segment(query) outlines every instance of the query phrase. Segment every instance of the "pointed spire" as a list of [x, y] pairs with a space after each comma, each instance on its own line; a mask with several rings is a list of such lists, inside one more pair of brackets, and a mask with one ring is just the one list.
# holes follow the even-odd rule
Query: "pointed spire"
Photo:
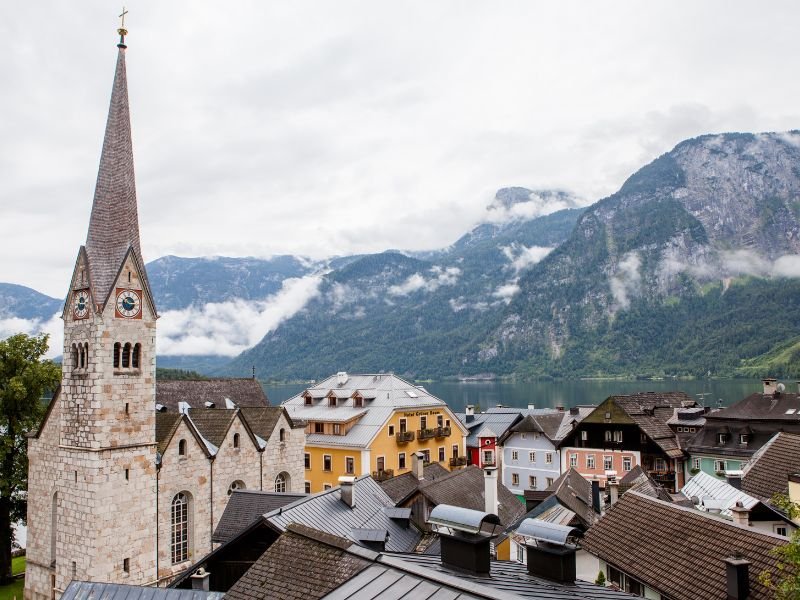
[[120, 42], [107, 123], [86, 244], [92, 285], [96, 302], [104, 304], [129, 248], [133, 249], [138, 260], [142, 262], [139, 234], [138, 219], [125, 62], [125, 44]]

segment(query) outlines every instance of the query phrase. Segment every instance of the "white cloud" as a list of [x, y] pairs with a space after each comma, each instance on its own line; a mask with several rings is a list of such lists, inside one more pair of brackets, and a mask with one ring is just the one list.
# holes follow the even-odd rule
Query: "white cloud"
[[508, 246], [499, 247], [509, 261], [516, 274], [517, 273], [539, 262], [553, 250], [553, 247], [548, 247], [534, 246], [528, 247], [515, 243]]
[[505, 284], [501, 285], [494, 291], [492, 295], [500, 299], [508, 305], [515, 294], [519, 293], [520, 289], [516, 279], [515, 279]]
[[0, 339], [4, 339], [14, 334], [23, 333], [30, 335], [35, 335], [41, 333], [45, 333], [49, 334], [49, 344], [48, 351], [45, 356], [48, 358], [54, 358], [63, 354], [63, 322], [61, 319], [61, 312], [54, 314], [49, 320], [29, 319], [25, 319], [13, 317], [9, 318], [0, 318]]
[[269, 332], [275, 329], [280, 323], [296, 314], [313, 298], [317, 296], [322, 278], [321, 273], [300, 278], [285, 279], [279, 292], [261, 301], [248, 301], [237, 299], [220, 303], [210, 303], [202, 306], [164, 312], [159, 320], [157, 352], [161, 355], [211, 355], [234, 356], [257, 343]]
[[693, 256], [693, 263], [688, 263], [678, 257], [676, 252], [672, 251], [668, 252], [659, 265], [659, 275], [662, 285], [667, 285], [678, 273], [685, 272], [699, 279], [707, 281], [742, 276], [750, 276], [763, 278], [780, 277], [796, 278], [800, 277], [800, 255], [784, 255], [772, 261], [751, 250], [720, 251], [714, 254]]
[[641, 259], [635, 251], [626, 254], [620, 262], [616, 274], [609, 279], [612, 294], [619, 307], [624, 310], [630, 306], [631, 297], [638, 294], [640, 287], [641, 275], [639, 270], [641, 265]]
[[405, 296], [419, 291], [432, 292], [443, 286], [450, 286], [455, 285], [461, 273], [461, 269], [454, 267], [443, 268], [439, 266], [434, 266], [429, 271], [433, 276], [426, 279], [422, 274], [416, 273], [410, 276], [402, 284], [390, 286], [388, 290], [389, 294], [395, 296]]
[[486, 221], [492, 223], [504, 223], [521, 220], [528, 220], [550, 214], [568, 208], [574, 208], [588, 203], [577, 198], [568, 192], [550, 191], [532, 191], [529, 195], [527, 200], [506, 205], [496, 200], [487, 207]]
[[780, 257], [773, 263], [772, 268], [773, 275], [779, 277], [785, 277], [796, 278], [800, 277], [800, 255], [785, 255]]

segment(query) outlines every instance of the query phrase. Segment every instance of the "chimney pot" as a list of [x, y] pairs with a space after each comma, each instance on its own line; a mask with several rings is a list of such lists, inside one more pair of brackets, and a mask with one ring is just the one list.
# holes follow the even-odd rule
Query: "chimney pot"
[[484, 473], [485, 488], [484, 492], [485, 500], [485, 512], [499, 516], [499, 510], [497, 486], [498, 482], [497, 471], [497, 467], [486, 467], [483, 469]]
[[415, 478], [419, 481], [424, 480], [424, 455], [420, 452], [414, 452], [411, 457], [411, 470]]
[[749, 526], [749, 516], [750, 510], [744, 507], [742, 501], [737, 501], [734, 507], [730, 509], [732, 514], [733, 520], [735, 524], [743, 526]]
[[746, 600], [750, 596], [749, 573], [749, 567], [751, 562], [739, 556], [734, 556], [724, 559], [726, 567], [727, 600]]
[[356, 478], [352, 476], [340, 476], [338, 480], [340, 488], [340, 493], [341, 499], [349, 508], [355, 508], [356, 504], [355, 481]]
[[578, 415], [579, 413], [579, 407], [570, 407], [570, 411], [569, 409], [570, 415]]
[[201, 567], [195, 573], [191, 575], [191, 581], [192, 589], [195, 590], [210, 591], [210, 573]]
[[600, 491], [599, 485], [599, 481], [595, 479], [591, 480], [592, 496], [592, 502], [593, 508], [595, 513], [601, 514]]
[[762, 380], [763, 386], [763, 395], [773, 395], [777, 390], [777, 379], [771, 378], [766, 378]]
[[574, 583], [576, 578], [576, 547], [568, 544], [561, 546], [538, 541], [536, 545], [527, 545], [527, 565], [529, 574], [561, 583]]
[[609, 503], [611, 507], [617, 502], [619, 495], [619, 484], [616, 480], [608, 482], [609, 492]]

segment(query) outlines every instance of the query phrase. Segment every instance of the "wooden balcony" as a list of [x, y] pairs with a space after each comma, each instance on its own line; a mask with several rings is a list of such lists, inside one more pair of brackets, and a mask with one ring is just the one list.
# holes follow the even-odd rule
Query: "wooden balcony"
[[420, 440], [430, 439], [436, 437], [436, 429], [421, 429], [417, 431], [417, 439]]
[[384, 481], [390, 479], [394, 477], [394, 473], [393, 469], [386, 469], [382, 470], [372, 471], [372, 477], [375, 481], [379, 482]]
[[435, 430], [435, 436], [436, 438], [440, 438], [447, 437], [451, 435], [451, 427], [447, 426], [443, 427], [437, 427]]
[[449, 465], [452, 467], [462, 466], [466, 466], [467, 462], [467, 456], [460, 456], [458, 457], [454, 457], [449, 459]]
[[405, 432], [400, 432], [396, 433], [396, 439], [397, 443], [407, 443], [415, 439], [415, 433], [412, 431], [407, 431]]

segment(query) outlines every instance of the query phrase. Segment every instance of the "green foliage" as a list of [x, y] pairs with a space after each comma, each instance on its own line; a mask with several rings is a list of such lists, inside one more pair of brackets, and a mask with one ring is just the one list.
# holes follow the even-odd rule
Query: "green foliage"
[[54, 390], [60, 378], [60, 368], [50, 360], [41, 360], [48, 348], [47, 335], [31, 336], [19, 334], [0, 341], [0, 431], [5, 432], [0, 438], [0, 583], [6, 583], [11, 575], [12, 522], [26, 519], [25, 491], [27, 487], [27, 445], [26, 434], [38, 427], [43, 411], [42, 397], [48, 391]]
[[24, 578], [15, 579], [6, 585], [0, 585], [0, 600], [23, 600], [24, 584]]
[[604, 572], [600, 570], [595, 581], [595, 584], [599, 586], [605, 586], [606, 582], [606, 578]]
[[156, 368], [156, 378], [160, 380], [205, 380], [209, 378], [193, 370], [178, 369], [172, 368]]
[[[759, 574], [759, 582], [772, 591], [776, 600], [795, 600], [800, 597], [800, 530], [795, 530], [792, 534], [788, 544], [778, 546], [772, 550], [772, 554], [777, 557], [779, 561], [775, 572], [766, 570]], [[777, 494], [771, 498], [771, 503], [780, 509], [793, 519], [800, 517], [800, 505], [791, 502], [786, 494]]]

